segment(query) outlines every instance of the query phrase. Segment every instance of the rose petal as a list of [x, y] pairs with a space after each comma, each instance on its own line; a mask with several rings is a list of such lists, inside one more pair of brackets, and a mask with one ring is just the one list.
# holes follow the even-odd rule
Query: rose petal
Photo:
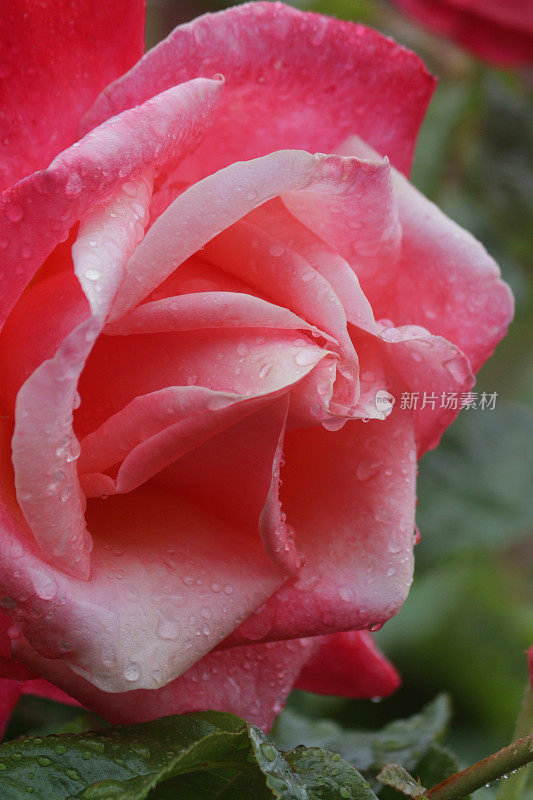
[[366, 631], [354, 631], [321, 637], [322, 643], [321, 647], [304, 666], [294, 687], [315, 693], [354, 698], [381, 698], [392, 694], [400, 686], [400, 676], [396, 670], [375, 645], [371, 635]]
[[[513, 299], [509, 287], [501, 280], [498, 266], [478, 241], [446, 216], [432, 203], [421, 195], [401, 174], [393, 170], [394, 191], [402, 229], [402, 243], [398, 269], [397, 296], [395, 306], [389, 306], [386, 316], [392, 318], [396, 325], [416, 323], [457, 345], [469, 358], [473, 372], [477, 372], [504, 335], [513, 316]], [[352, 137], [337, 148], [340, 153], [375, 158], [375, 152], [356, 137]], [[379, 298], [370, 297], [374, 307], [379, 302]]]
[[[259, 331], [247, 328], [206, 329], [126, 336], [101, 337], [96, 343], [82, 375], [79, 386], [81, 405], [76, 414], [76, 430], [85, 435], [94, 430], [136, 398], [172, 386], [199, 385], [224, 394], [238, 395], [242, 398], [262, 396], [290, 387], [304, 376], [322, 359], [336, 362], [337, 357], [304, 336], [281, 330], [264, 328]], [[121, 375], [121, 381], [114, 380], [117, 374]], [[214, 397], [213, 406], [218, 403]]]
[[13, 710], [22, 694], [31, 694], [77, 705], [77, 701], [70, 698], [61, 690], [43, 680], [35, 679], [32, 672], [23, 664], [11, 658], [11, 637], [18, 638], [20, 633], [8, 616], [0, 612], [0, 738], [1, 738]]
[[56, 245], [67, 237], [71, 226], [86, 212], [129, 180], [137, 177], [147, 169], [178, 158], [195, 147], [210, 121], [223, 84], [220, 80], [210, 81], [201, 79], [176, 87], [107, 122], [57, 157], [47, 169], [33, 174], [5, 192], [0, 199], [0, 245], [3, 251], [0, 272], [3, 290], [0, 300], [0, 325], [2, 325], [24, 288]]
[[[144, 488], [138, 493], [88, 501], [88, 521], [95, 538], [90, 581], [82, 582], [44, 564], [23, 523], [13, 516], [4, 502], [0, 505], [3, 536], [0, 541], [0, 577], [15, 622], [34, 649], [47, 658], [61, 659], [105, 692], [121, 692], [140, 687], [156, 689], [181, 674], [222, 640], [284, 581], [284, 576], [263, 554], [259, 538], [233, 528], [173, 494], [152, 486]], [[17, 555], [17, 570], [12, 567]]]
[[448, 36], [474, 53], [492, 63], [505, 67], [513, 67], [532, 64], [533, 58], [533, 10], [528, 0], [494, 0], [488, 3], [483, 0], [396, 0], [397, 4], [431, 30]]
[[212, 291], [173, 296], [142, 304], [131, 311], [115, 323], [108, 324], [103, 332], [108, 335], [121, 335], [168, 332], [182, 330], [196, 330], [206, 328], [271, 328], [281, 330], [298, 330], [311, 332], [318, 336], [325, 336], [321, 331], [300, 318], [288, 309], [247, 294], [224, 291]]
[[[354, 131], [388, 155], [399, 169], [408, 171], [416, 136], [435, 82], [417, 56], [371, 29], [323, 16], [302, 12], [279, 3], [258, 2], [245, 4], [219, 13], [206, 15], [178, 28], [142, 59], [136, 67], [102, 94], [85, 120], [87, 129], [121, 110], [131, 107], [168, 87], [201, 75], [223, 74], [228, 84], [215, 126], [188, 167], [188, 174], [196, 180], [238, 160], [254, 158], [279, 149], [291, 148], [329, 153], [336, 143]], [[240, 125], [234, 125], [237, 113]]]
[[361, 289], [357, 276], [346, 261], [333, 249], [304, 225], [292, 216], [279, 198], [264, 204], [249, 214], [247, 218], [251, 223], [265, 231], [275, 231], [277, 236], [291, 249], [295, 251], [311, 265], [331, 286], [342, 304], [348, 321], [366, 330], [374, 332], [376, 329], [373, 311], [368, 300]]
[[2, 43], [0, 141], [0, 190], [38, 169], [46, 167], [54, 156], [77, 140], [78, 123], [104, 87], [129, 69], [144, 52], [144, 0], [115, 0], [105, 3], [94, 0], [77, 0], [67, 11], [59, 4], [28, 0], [6, 4], [0, 19], [0, 39]]
[[268, 295], [276, 302], [290, 308], [329, 335], [329, 349], [340, 354], [339, 370], [341, 374], [337, 393], [346, 405], [353, 405], [357, 400], [357, 357], [347, 330], [345, 312], [337, 296], [328, 282], [298, 253], [290, 248], [271, 231], [267, 233], [247, 221], [243, 220], [227, 229], [205, 246], [202, 252], [204, 258]]
[[266, 554], [283, 570], [293, 572], [299, 567], [299, 559], [284, 517], [279, 499], [279, 477], [289, 398], [286, 394], [231, 426], [226, 428], [174, 463], [157, 477], [158, 482], [170, 489], [184, 495], [230, 525], [236, 526], [254, 536], [259, 532]]
[[416, 457], [412, 424], [406, 413], [394, 408], [387, 421], [351, 422], [335, 433], [317, 429], [294, 430], [287, 433], [285, 441], [286, 465], [282, 473], [283, 484], [281, 497], [288, 522], [294, 529], [303, 564], [298, 574], [281, 589], [230, 638], [230, 643], [307, 636], [372, 626], [387, 620], [399, 610], [407, 594], [412, 579], [414, 531]]
[[[426, 450], [436, 447], [444, 431], [453, 421], [461, 409], [464, 397], [474, 386], [475, 380], [468, 358], [455, 346], [441, 337], [433, 336], [418, 326], [408, 325], [388, 330], [394, 332], [392, 341], [387, 342], [388, 332], [386, 328], [380, 333], [384, 338], [384, 349], [388, 351], [389, 366], [400, 378], [401, 390], [414, 395], [416, 399], [410, 412], [412, 417], [419, 458]], [[455, 397], [456, 403], [448, 401], [450, 396]], [[396, 402], [402, 402], [401, 396], [396, 398]]]
[[4, 680], [0, 679], [0, 738], [2, 737], [11, 716], [12, 712], [16, 705], [21, 694], [21, 682], [13, 680]]
[[19, 654], [38, 671], [81, 699], [84, 705], [114, 723], [123, 723], [145, 721], [169, 714], [178, 714], [211, 709], [234, 713], [267, 731], [282, 708], [300, 670], [320, 645], [320, 638], [235, 648], [209, 653], [178, 679], [159, 689], [131, 691], [117, 694], [109, 694], [101, 691], [70, 671], [66, 665], [40, 657], [22, 640], [18, 646]]
[[116, 194], [105, 206], [90, 213], [83, 219], [73, 251], [75, 273], [89, 302], [91, 313], [66, 337], [53, 357], [39, 366], [24, 383], [17, 395], [12, 452], [17, 499], [34, 536], [49, 560], [75, 576], [87, 579], [89, 575], [91, 542], [84, 518], [85, 502], [78, 483], [75, 461], [79, 453], [79, 444], [72, 429], [72, 414], [77, 383], [86, 359], [103, 324], [121, 279], [127, 258], [144, 232], [144, 223], [152, 187], [140, 179], [127, 189]]
[[[393, 194], [389, 162], [363, 161], [346, 158], [337, 162], [331, 159], [323, 163], [324, 177], [322, 185], [318, 184], [315, 191], [288, 191], [282, 196], [283, 202], [292, 214], [348, 261], [354, 270], [365, 293], [370, 297], [389, 292], [391, 284], [395, 279], [401, 234], [396, 203]], [[380, 314], [381, 310], [377, 308], [374, 312]]]
[[[290, 191], [306, 189], [314, 193], [322, 191], [325, 195], [339, 193], [339, 182], [347, 170], [351, 178], [346, 184], [347, 190], [357, 181], [361, 172], [371, 184], [373, 179], [383, 184], [391, 168], [384, 162], [368, 163], [352, 158], [346, 167], [346, 160], [336, 156], [316, 155], [301, 151], [279, 151], [251, 161], [234, 163], [191, 186], [176, 198], [154, 223], [128, 263], [126, 275], [110, 319], [116, 320], [143, 300], [181, 264], [219, 234], [251, 211], [272, 198]], [[360, 204], [364, 207], [364, 196]]]

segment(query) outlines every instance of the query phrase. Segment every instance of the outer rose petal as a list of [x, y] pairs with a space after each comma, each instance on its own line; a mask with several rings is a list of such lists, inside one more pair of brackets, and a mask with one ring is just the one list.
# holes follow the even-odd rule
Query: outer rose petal
[[209, 653], [178, 679], [159, 689], [131, 691], [119, 694], [106, 694], [71, 672], [64, 663], [49, 660], [39, 656], [22, 640], [18, 646], [19, 655], [35, 669], [58, 685], [80, 698], [84, 705], [115, 724], [149, 720], [165, 715], [212, 709], [235, 713], [267, 731], [282, 708], [304, 663], [315, 653], [321, 642], [319, 638], [233, 648]]
[[142, 54], [144, 47], [144, 0], [113, 0], [103, 3], [98, 0], [78, 0], [68, 5], [52, 0], [11, 0], [4, 4], [0, 18], [0, 40], [2, 47], [0, 90], [0, 189], [7, 187], [34, 171], [47, 166], [54, 156], [77, 140], [78, 123], [98, 94], [107, 84], [127, 71]]
[[19, 681], [11, 680], [4, 680], [0, 679], [0, 738], [2, 737], [11, 716], [12, 712], [16, 705], [21, 694], [21, 685]]
[[144, 104], [108, 121], [58, 156], [47, 169], [34, 173], [5, 192], [0, 199], [0, 240], [2, 248], [0, 275], [3, 290], [0, 296], [0, 327], [27, 284], [57, 244], [67, 238], [71, 226], [85, 213], [130, 179], [135, 178], [151, 167], [159, 167], [170, 159], [179, 159], [196, 146], [211, 119], [214, 106], [222, 89], [222, 82], [201, 79], [172, 88], [161, 95], [151, 98]]
[[384, 697], [396, 691], [400, 684], [400, 677], [397, 671], [381, 653], [374, 643], [370, 633], [366, 631], [351, 631], [321, 638], [323, 643], [318, 651], [304, 666], [294, 687], [321, 694], [327, 694], [355, 698]]
[[[397, 171], [393, 170], [394, 195], [397, 201], [402, 232], [402, 242], [398, 268], [397, 299], [387, 312], [396, 325], [417, 324], [457, 345], [469, 358], [474, 374], [492, 353], [496, 345], [505, 334], [513, 316], [513, 297], [509, 288], [501, 279], [498, 266], [482, 245], [471, 235], [450, 219], [420, 193]], [[337, 148], [339, 152], [364, 157], [376, 157], [374, 151], [356, 137], [352, 137]], [[374, 305], [380, 298], [370, 297]]]
[[[36, 651], [48, 658], [59, 659], [106, 692], [121, 692], [138, 687], [157, 689], [188, 669], [220, 642], [286, 579], [263, 553], [259, 537], [240, 531], [166, 492], [154, 487], [124, 496], [88, 502], [88, 521], [96, 542], [91, 561], [91, 581], [79, 581], [43, 563], [23, 524], [5, 502], [1, 505], [0, 578], [15, 623]], [[11, 568], [15, 558], [18, 570]]]
[[78, 481], [75, 460], [79, 454], [79, 445], [72, 430], [72, 413], [78, 379], [116, 293], [128, 257], [144, 233], [144, 223], [151, 193], [151, 180], [131, 182], [128, 192], [119, 192], [102, 208], [98, 208], [83, 219], [73, 251], [75, 273], [88, 300], [90, 312], [66, 337], [53, 357], [42, 363], [30, 376], [20, 389], [16, 398], [15, 428], [12, 444], [17, 499], [37, 541], [49, 560], [75, 576], [87, 579], [89, 575], [91, 542], [84, 520], [85, 503]]
[[[389, 370], [399, 378], [399, 385], [395, 385], [396, 400], [401, 403], [401, 393], [405, 391], [417, 394], [418, 400], [411, 411], [419, 458], [428, 450], [436, 447], [444, 431], [454, 420], [462, 407], [463, 394], [471, 390], [475, 382], [468, 358], [454, 345], [439, 336], [432, 336], [423, 328], [411, 324], [397, 328], [389, 328], [381, 331], [384, 341], [382, 348], [387, 351]], [[451, 394], [455, 396], [458, 403], [445, 406], [442, 398]]]
[[404, 172], [409, 169], [416, 136], [435, 83], [418, 57], [373, 30], [324, 16], [301, 12], [280, 3], [259, 2], [246, 4], [215, 14], [208, 14], [178, 28], [142, 59], [136, 67], [102, 94], [85, 120], [86, 130], [119, 111], [133, 106], [168, 87], [201, 75], [209, 77], [218, 72], [226, 76], [227, 88], [215, 127], [188, 166], [187, 173], [197, 179], [238, 160], [254, 158], [276, 150], [288, 148], [327, 152], [345, 136], [354, 131], [390, 157], [393, 163]]
[[303, 562], [297, 577], [291, 579], [230, 637], [230, 643], [309, 636], [367, 627], [386, 621], [400, 609], [412, 581], [414, 529], [416, 453], [411, 420], [395, 407], [386, 421], [351, 422], [336, 432], [314, 429], [294, 430], [287, 434], [281, 496], [288, 523], [296, 530], [296, 543]]
[[533, 64], [533, 8], [529, 0], [438, 0], [394, 0], [397, 4], [431, 30], [449, 37], [482, 58], [497, 65], [510, 67]]
[[[74, 704], [77, 702], [69, 697], [61, 690], [43, 680], [33, 678], [32, 674], [25, 665], [11, 658], [11, 639], [7, 632], [12, 626], [12, 620], [0, 611], [0, 740], [2, 736], [11, 714], [21, 694], [32, 694]], [[20, 632], [16, 631], [17, 637]]]

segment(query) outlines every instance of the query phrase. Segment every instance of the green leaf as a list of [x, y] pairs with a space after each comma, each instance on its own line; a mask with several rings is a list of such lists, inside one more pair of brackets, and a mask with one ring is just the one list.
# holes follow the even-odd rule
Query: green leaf
[[388, 764], [381, 770], [377, 776], [377, 780], [387, 786], [391, 787], [405, 795], [412, 798], [417, 798], [424, 794], [426, 790], [419, 781], [415, 780], [405, 768], [396, 764]]
[[459, 770], [459, 765], [455, 756], [442, 746], [435, 744], [430, 748], [416, 766], [413, 771], [417, 778], [426, 786], [431, 787], [445, 780]]
[[284, 755], [292, 768], [300, 775], [307, 789], [309, 800], [337, 800], [337, 798], [356, 800], [376, 800], [376, 796], [367, 782], [350, 764], [338, 755], [321, 748], [305, 748], [299, 747]]
[[276, 721], [272, 735], [281, 749], [289, 749], [299, 744], [319, 746], [331, 751], [340, 753], [348, 762], [355, 765], [360, 772], [367, 775], [374, 775], [389, 762], [395, 762], [409, 770], [414, 767], [434, 743], [443, 735], [450, 717], [450, 704], [447, 696], [441, 695], [431, 702], [418, 714], [407, 719], [392, 722], [379, 731], [346, 730], [331, 720], [311, 720], [289, 709], [285, 710]]
[[116, 727], [80, 734], [55, 735], [34, 738], [24, 737], [0, 746], [0, 797], [15, 800], [117, 800], [240, 800], [244, 797], [261, 800], [376, 800], [376, 796], [362, 777], [337, 755], [320, 750], [296, 750], [284, 756], [257, 728], [230, 714], [207, 712], [196, 714], [166, 717], [147, 723]]

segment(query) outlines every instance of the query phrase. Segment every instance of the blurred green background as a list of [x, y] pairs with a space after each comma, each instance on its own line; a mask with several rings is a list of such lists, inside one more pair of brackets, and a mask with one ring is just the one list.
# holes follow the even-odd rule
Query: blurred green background
[[[440, 81], [420, 136], [412, 177], [416, 186], [479, 239], [495, 257], [516, 296], [516, 319], [508, 336], [479, 377], [476, 391], [499, 392], [495, 411], [464, 411], [446, 434], [440, 447], [425, 457], [420, 464], [418, 522], [421, 533], [414, 586], [402, 612], [376, 635], [377, 641], [403, 674], [403, 686], [395, 696], [379, 703], [326, 698], [295, 692], [290, 705], [312, 716], [333, 718], [347, 725], [374, 728], [398, 716], [409, 716], [440, 691], [450, 692], [455, 711], [448, 742], [464, 764], [483, 756], [509, 742], [526, 680], [526, 650], [533, 641], [533, 413], [533, 359], [531, 329], [533, 310], [533, 268], [531, 261], [533, 230], [533, 117], [526, 74], [492, 69], [443, 39], [426, 32], [382, 0], [317, 0], [293, 5], [362, 22], [388, 34], [421, 55]], [[231, 5], [210, 0], [148, 0], [147, 43], [151, 47], [177, 25], [202, 13]], [[12, 737], [23, 731], [51, 728], [71, 718], [73, 711], [28, 697], [21, 704], [7, 734]]]

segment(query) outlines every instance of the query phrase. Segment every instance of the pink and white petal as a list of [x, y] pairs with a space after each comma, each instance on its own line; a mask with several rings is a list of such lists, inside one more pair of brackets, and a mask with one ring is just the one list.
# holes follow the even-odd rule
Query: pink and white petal
[[46, 360], [52, 358], [68, 335], [89, 316], [89, 305], [79, 283], [72, 269], [61, 271], [37, 282], [24, 293], [8, 318], [0, 334], [0, 394], [7, 410], [14, 419], [16, 397], [20, 388], [36, 369]]
[[[282, 195], [283, 203], [296, 218], [321, 238], [351, 264], [365, 293], [371, 298], [388, 295], [395, 279], [401, 236], [397, 206], [394, 198], [391, 177], [391, 169], [388, 161], [365, 160], [349, 157], [336, 159], [332, 158], [323, 163], [324, 181], [316, 186], [315, 191], [290, 191]], [[374, 310], [379, 315], [383, 306]]]
[[0, 190], [13, 184], [32, 172], [47, 166], [54, 156], [76, 140], [80, 120], [106, 85], [122, 75], [139, 59], [144, 50], [144, 0], [113, 0], [104, 4], [94, 0], [77, 0], [67, 11], [59, 4], [17, 0], [6, 5], [0, 18], [0, 40], [2, 44], [0, 139]]
[[[293, 332], [264, 328], [260, 330], [219, 328], [130, 336], [102, 336], [96, 343], [82, 374], [79, 386], [81, 405], [75, 415], [76, 430], [83, 436], [95, 430], [107, 419], [118, 412], [138, 396], [148, 394], [170, 386], [198, 385], [219, 392], [247, 397], [264, 396], [290, 386], [302, 378], [323, 358], [337, 358], [302, 334], [296, 340]], [[116, 374], [122, 375], [119, 383], [115, 379]]]
[[[216, 411], [236, 404], [242, 398], [227, 394], [217, 393], [204, 387], [188, 386], [170, 386], [148, 394], [137, 396], [123, 408], [109, 418], [96, 430], [82, 439], [78, 470], [79, 474], [84, 476], [88, 473], [103, 472], [121, 461], [140, 444], [173, 425], [184, 423], [188, 427], [184, 437], [189, 440], [189, 431], [194, 430], [191, 447], [201, 442], [205, 432], [215, 431], [226, 425], [226, 415], [218, 422]], [[254, 407], [254, 399], [243, 400], [250, 412]]]
[[196, 253], [180, 265], [179, 269], [174, 272], [149, 295], [146, 300], [153, 301], [184, 294], [207, 292], [219, 292], [219, 291], [248, 294], [266, 300], [255, 290], [242, 281], [206, 262]]
[[0, 200], [0, 241], [3, 251], [0, 272], [3, 288], [0, 303], [0, 327], [37, 270], [58, 243], [66, 239], [73, 224], [96, 204], [105, 199], [127, 181], [134, 179], [153, 166], [158, 167], [166, 162], [183, 156], [197, 145], [210, 122], [223, 85], [221, 81], [200, 79], [171, 89], [105, 123], [58, 156], [47, 169], [33, 174], [4, 192]]
[[[390, 368], [398, 375], [401, 389], [416, 395], [416, 405], [411, 411], [419, 458], [427, 450], [436, 447], [444, 431], [453, 421], [461, 409], [463, 401], [475, 383], [469, 360], [457, 347], [441, 337], [431, 335], [419, 326], [407, 325], [396, 328], [385, 329], [382, 334]], [[451, 396], [452, 402], [446, 400]], [[388, 342], [386, 336], [391, 336]]]
[[289, 397], [285, 394], [222, 431], [171, 465], [158, 476], [157, 481], [169, 489], [185, 496], [225, 522], [247, 532], [252, 537], [260, 535], [265, 552], [275, 564], [285, 571], [294, 572], [299, 568], [299, 560], [292, 538], [291, 530], [287, 528], [279, 499], [279, 477]]
[[267, 232], [272, 231], [291, 249], [295, 251], [307, 261], [332, 287], [341, 302], [349, 322], [371, 332], [376, 331], [373, 311], [369, 302], [362, 290], [355, 272], [339, 254], [292, 215], [280, 199], [276, 198], [251, 212], [247, 217], [250, 222]]
[[325, 336], [321, 331], [299, 317], [289, 309], [247, 294], [227, 291], [208, 291], [167, 297], [162, 299], [145, 303], [133, 309], [120, 319], [107, 325], [103, 332], [108, 335], [120, 335], [153, 333], [210, 328], [274, 328], [280, 330], [295, 330], [306, 331], [318, 337]]
[[104, 693], [73, 672], [63, 663], [46, 659], [38, 655], [24, 642], [19, 645], [20, 655], [36, 669], [77, 698], [86, 706], [112, 723], [125, 723], [147, 721], [169, 714], [179, 714], [212, 709], [236, 714], [266, 731], [270, 729], [276, 716], [281, 711], [303, 665], [321, 644], [319, 638], [239, 647], [209, 653], [179, 678], [158, 689], [130, 691], [116, 694]]
[[239, 160], [254, 158], [279, 149], [292, 148], [312, 151], [330, 152], [336, 143], [354, 131], [388, 155], [399, 170], [408, 171], [418, 130], [434, 87], [434, 81], [418, 57], [372, 29], [324, 16], [302, 12], [279, 3], [260, 2], [241, 5], [216, 14], [208, 14], [175, 29], [169, 37], [152, 50], [126, 75], [117, 81], [100, 96], [84, 123], [87, 129], [118, 112], [142, 102], [154, 94], [193, 77], [223, 73], [227, 86], [215, 126], [187, 167], [187, 174], [193, 181]]
[[[176, 198], [154, 223], [128, 263], [126, 274], [110, 318], [114, 321], [136, 306], [193, 254], [251, 211], [275, 197], [299, 190], [310, 193], [311, 198], [318, 194], [322, 195], [324, 206], [331, 202], [336, 204], [336, 196], [357, 186], [367, 190], [357, 203], [353, 197], [353, 212], [359, 210], [361, 216], [366, 217], [366, 210], [372, 213], [372, 204], [378, 194], [385, 207], [382, 216], [388, 219], [388, 193], [390, 167], [382, 160], [371, 162], [319, 154], [315, 155], [302, 151], [280, 151], [246, 162], [237, 162], [191, 186]], [[380, 230], [383, 234], [385, 225]]]
[[[90, 581], [80, 581], [43, 562], [24, 524], [4, 502], [1, 506], [0, 577], [14, 623], [23, 634], [14, 643], [15, 647], [25, 636], [34, 650], [46, 658], [59, 659], [105, 692], [121, 692], [136, 688], [157, 689], [184, 672], [220, 642], [286, 579], [264, 554], [258, 536], [233, 528], [184, 500], [155, 487], [145, 487], [137, 492], [88, 502], [88, 521], [95, 538]], [[33, 668], [16, 650], [16, 656]]]
[[[509, 288], [501, 279], [499, 267], [478, 241], [445, 215], [432, 203], [422, 195], [398, 172], [393, 170], [394, 191], [402, 230], [402, 242], [398, 270], [396, 304], [390, 307], [386, 315], [392, 317], [397, 325], [418, 324], [458, 346], [469, 358], [473, 373], [477, 372], [505, 334], [513, 316], [513, 298]], [[354, 136], [337, 148], [340, 153], [375, 158], [376, 154], [368, 145]]]
[[337, 392], [347, 406], [357, 401], [357, 357], [347, 330], [346, 315], [341, 303], [331, 286], [313, 267], [294, 250], [290, 249], [279, 237], [244, 220], [231, 226], [205, 246], [202, 252], [204, 258], [253, 286], [279, 304], [289, 307], [302, 317], [315, 325], [327, 334], [330, 349], [340, 354], [339, 367], [340, 377]]
[[[214, 409], [199, 420], [187, 420], [185, 425], [177, 423], [168, 427], [137, 445], [125, 458], [118, 471], [116, 482], [116, 491], [122, 493], [132, 491], [217, 434], [249, 416], [259, 404], [254, 400], [238, 402], [231, 398], [213, 394], [208, 400]], [[265, 445], [264, 454], [265, 460], [268, 464], [268, 445], [272, 437], [277, 441], [284, 423], [277, 419], [278, 414], [271, 412], [274, 407], [269, 404], [264, 410], [264, 415], [260, 409], [250, 422], [254, 427], [258, 425], [256, 419], [262, 419], [265, 426], [260, 432], [264, 438], [261, 443]], [[285, 392], [280, 400], [283, 416], [286, 416], [287, 397]], [[261, 493], [261, 482], [259, 473], [255, 476], [258, 481], [257, 490]], [[248, 451], [249, 441], [245, 438], [244, 449]], [[213, 414], [215, 409], [219, 413]]]
[[296, 573], [300, 567], [301, 563], [294, 540], [294, 532], [286, 523], [286, 516], [282, 510], [281, 502], [279, 498], [280, 480], [280, 474], [283, 458], [283, 450], [289, 404], [289, 397], [288, 395], [276, 404], [283, 415], [283, 423], [279, 431], [278, 441], [272, 462], [270, 484], [263, 507], [260, 514], [258, 527], [265, 551], [272, 561], [288, 573]]
[[397, 671], [378, 649], [368, 631], [351, 631], [321, 637], [321, 647], [304, 666], [298, 678], [295, 688], [316, 693], [354, 698], [381, 698], [392, 694], [400, 685], [400, 677]]
[[315, 428], [289, 431], [285, 439], [286, 466], [283, 471], [281, 497], [288, 522], [294, 529], [303, 564], [296, 578], [291, 579], [236, 631], [229, 641], [236, 644], [252, 640], [271, 640], [324, 634], [371, 627], [383, 622], [398, 612], [408, 592], [412, 577], [414, 532], [416, 453], [411, 419], [395, 407], [386, 421], [351, 422], [335, 433]]
[[116, 193], [105, 206], [98, 207], [83, 218], [73, 250], [74, 269], [90, 307], [90, 314], [68, 334], [53, 357], [42, 363], [30, 376], [19, 390], [16, 401], [12, 454], [18, 502], [36, 540], [49, 560], [71, 574], [84, 579], [89, 578], [91, 541], [84, 519], [85, 500], [78, 481], [75, 461], [80, 451], [72, 426], [76, 389], [80, 375], [94, 342], [102, 327], [121, 279], [127, 259], [144, 232], [144, 223], [151, 193], [151, 180], [140, 179], [131, 183], [127, 190]]

